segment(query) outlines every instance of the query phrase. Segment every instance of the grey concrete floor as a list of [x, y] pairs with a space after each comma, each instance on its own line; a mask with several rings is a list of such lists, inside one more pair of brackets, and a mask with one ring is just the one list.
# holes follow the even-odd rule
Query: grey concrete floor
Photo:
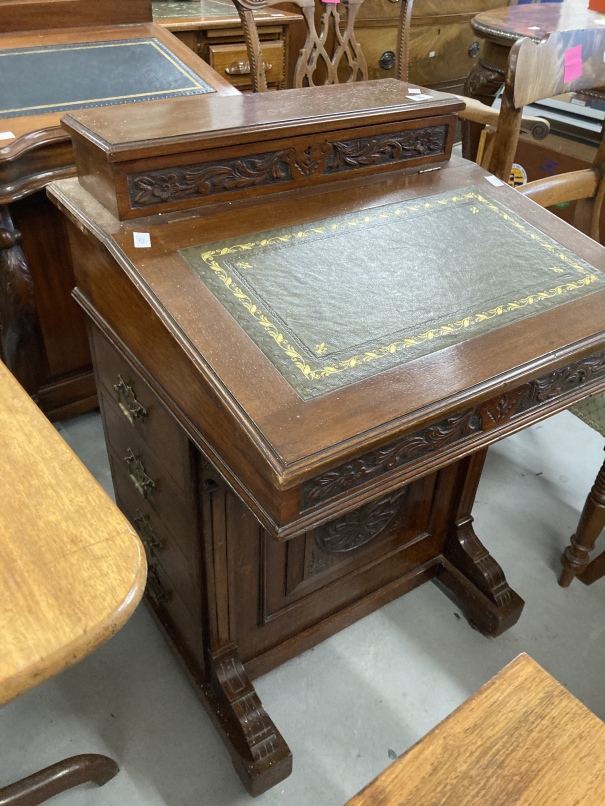
[[[602, 459], [603, 439], [567, 411], [491, 448], [475, 511], [477, 533], [502, 565], [512, 586], [527, 602], [519, 623], [498, 639], [486, 639], [469, 627], [450, 600], [435, 586], [428, 583], [255, 682], [260, 697], [294, 753], [294, 771], [289, 779], [255, 801], [263, 806], [340, 806], [520, 652], [526, 651], [600, 717], [605, 719], [605, 580], [588, 588], [576, 581], [567, 591], [557, 586], [558, 558], [578, 519], [579, 512]], [[0, 711], [0, 786], [74, 753], [99, 752], [113, 756], [122, 765], [120, 774], [100, 790], [90, 784], [54, 798], [57, 806], [230, 806], [251, 803], [231, 767], [229, 756], [143, 605], [123, 630], [95, 654]], [[112, 490], [99, 416], [95, 413], [59, 424], [60, 431], [107, 490]]]

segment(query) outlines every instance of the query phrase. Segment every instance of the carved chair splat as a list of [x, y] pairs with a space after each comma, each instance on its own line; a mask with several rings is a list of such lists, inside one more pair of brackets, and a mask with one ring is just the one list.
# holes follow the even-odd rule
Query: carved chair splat
[[[298, 58], [294, 74], [294, 88], [368, 80], [367, 64], [362, 49], [355, 36], [354, 24], [363, 0], [349, 0], [341, 5], [345, 10], [343, 15], [340, 2], [321, 2], [321, 13], [317, 24], [315, 15], [316, 7], [315, 0], [292, 0], [301, 10], [307, 26], [306, 40]], [[267, 91], [266, 71], [262, 53], [261, 42], [252, 11], [278, 5], [285, 0], [233, 0], [243, 26], [250, 65], [254, 93]], [[344, 27], [340, 26], [344, 16]]]

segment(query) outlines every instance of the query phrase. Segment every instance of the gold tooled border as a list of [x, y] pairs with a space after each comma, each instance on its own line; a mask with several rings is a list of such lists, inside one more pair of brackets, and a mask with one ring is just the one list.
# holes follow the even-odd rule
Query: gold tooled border
[[189, 74], [175, 59], [156, 42], [150, 39], [139, 39], [141, 40], [116, 41], [96, 43], [90, 43], [52, 47], [28, 48], [22, 50], [8, 49], [0, 52], [0, 57], [37, 53], [43, 53], [82, 50], [102, 49], [112, 47], [123, 47], [145, 45], [151, 45], [168, 61], [192, 82], [190, 86], [177, 88], [125, 95], [88, 99], [82, 99], [70, 102], [59, 102], [48, 104], [17, 108], [4, 109], [0, 110], [1, 115], [14, 114], [36, 110], [59, 108], [63, 109], [70, 106], [80, 106], [84, 104], [99, 103], [107, 101], [125, 100], [181, 92], [194, 89], [203, 89], [206, 85], [200, 82], [194, 73]]
[[[538, 232], [527, 227], [479, 193], [472, 191], [463, 194], [410, 205], [388, 212], [384, 211], [373, 214], [366, 214], [356, 219], [324, 226], [319, 226], [250, 243], [245, 243], [201, 253], [202, 259], [240, 303], [284, 352], [298, 369], [308, 380], [317, 381], [334, 374], [343, 372], [354, 367], [464, 329], [473, 325], [502, 315], [513, 310], [587, 286], [597, 281], [597, 276], [578, 263], [571, 257], [560, 252], [557, 244], [547, 242]], [[567, 264], [582, 274], [581, 278], [496, 307], [388, 344], [378, 345], [373, 349], [349, 357], [334, 364], [313, 368], [287, 340], [276, 325], [267, 317], [215, 259], [233, 253], [250, 251], [282, 242], [369, 223], [381, 219], [386, 219], [469, 199], [473, 199], [486, 206], [549, 251], [556, 260]], [[564, 271], [559, 266], [552, 266], [552, 270], [556, 273]], [[320, 356], [323, 345], [318, 345], [316, 351]], [[253, 268], [250, 264], [244, 264], [242, 268]]]

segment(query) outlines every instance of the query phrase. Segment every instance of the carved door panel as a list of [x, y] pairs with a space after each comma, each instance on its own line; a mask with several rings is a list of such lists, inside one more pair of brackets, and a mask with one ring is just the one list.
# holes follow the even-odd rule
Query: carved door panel
[[[286, 641], [293, 642], [312, 626], [339, 617], [354, 604], [365, 598], [368, 603], [383, 596], [383, 592], [408, 573], [430, 562], [440, 554], [445, 535], [432, 533], [432, 517], [443, 504], [435, 500], [437, 474], [433, 474], [289, 541], [279, 543], [261, 529], [257, 573], [252, 573], [252, 533], [247, 533], [245, 545], [237, 538], [230, 542], [234, 573], [233, 579], [239, 582], [231, 587], [237, 597], [237, 642], [243, 661], [247, 662]], [[249, 586], [248, 600], [244, 603], [243, 588]], [[249, 598], [258, 583], [258, 598]], [[247, 520], [239, 518], [239, 529]], [[259, 607], [249, 607], [254, 599]], [[366, 613], [375, 608], [369, 604]]]

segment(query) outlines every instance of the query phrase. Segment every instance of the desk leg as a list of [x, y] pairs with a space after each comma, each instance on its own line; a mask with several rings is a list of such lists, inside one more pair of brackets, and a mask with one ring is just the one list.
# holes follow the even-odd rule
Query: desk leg
[[605, 526], [605, 461], [597, 476], [593, 486], [585, 502], [575, 534], [570, 538], [570, 544], [565, 550], [561, 558], [562, 569], [559, 579], [559, 584], [563, 587], [568, 587], [576, 575], [586, 584], [590, 584], [602, 576], [601, 567], [604, 561], [599, 557], [591, 563], [589, 555], [598, 537]]
[[516, 623], [525, 603], [509, 586], [502, 569], [478, 538], [474, 531], [471, 512], [487, 451], [485, 448], [459, 463], [458, 491], [454, 498], [455, 504], [443, 552], [442, 569], [437, 579], [453, 596], [466, 613], [471, 623], [484, 635], [498, 636]]
[[234, 644], [211, 655], [209, 666], [209, 683], [206, 687], [207, 700], [224, 741], [229, 749], [235, 769], [249, 794], [253, 796], [260, 795], [289, 776], [292, 770], [292, 755], [290, 749], [267, 713], [243, 667]]
[[15, 228], [7, 205], [0, 205], [0, 357], [28, 393], [33, 396], [39, 389], [44, 373], [44, 369], [35, 358], [44, 354], [41, 334], [35, 305], [33, 284], [29, 268], [20, 245], [22, 235]]

